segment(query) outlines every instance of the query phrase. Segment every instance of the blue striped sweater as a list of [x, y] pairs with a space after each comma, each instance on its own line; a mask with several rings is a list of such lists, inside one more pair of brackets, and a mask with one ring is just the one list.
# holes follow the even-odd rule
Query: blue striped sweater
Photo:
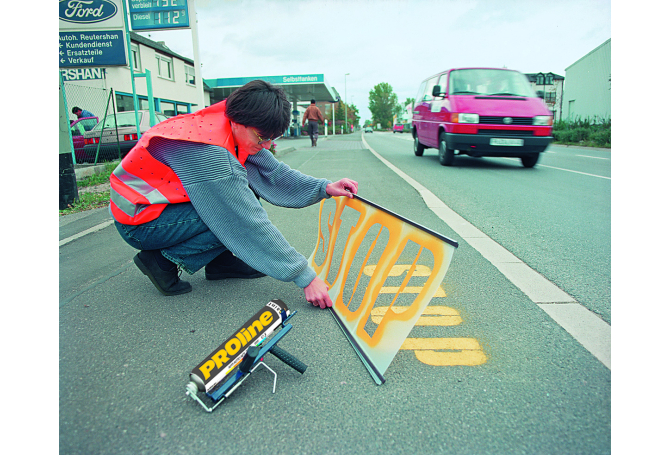
[[245, 163], [246, 170], [229, 151], [219, 146], [153, 137], [147, 150], [155, 158], [172, 169], [180, 179], [195, 209], [205, 224], [228, 249], [250, 266], [276, 279], [287, 282], [293, 281], [298, 286], [305, 289], [317, 275], [309, 266], [307, 259], [293, 248], [279, 231], [270, 221], [254, 192], [273, 205], [292, 208], [300, 208], [308, 206], [330, 197], [326, 192], [326, 187], [331, 181], [306, 175], [277, 160], [269, 150], [263, 149], [255, 155], [250, 155]]

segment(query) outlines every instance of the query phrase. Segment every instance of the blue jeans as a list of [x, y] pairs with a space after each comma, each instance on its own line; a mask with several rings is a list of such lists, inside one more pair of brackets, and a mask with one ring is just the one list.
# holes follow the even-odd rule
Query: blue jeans
[[228, 250], [209, 229], [198, 215], [191, 203], [180, 203], [178, 204], [169, 204], [157, 219], [140, 225], [125, 225], [115, 221], [115, 225], [122, 238], [131, 246], [140, 250], [160, 250], [164, 257], [176, 264], [189, 274], [193, 274], [206, 265], [215, 258]]

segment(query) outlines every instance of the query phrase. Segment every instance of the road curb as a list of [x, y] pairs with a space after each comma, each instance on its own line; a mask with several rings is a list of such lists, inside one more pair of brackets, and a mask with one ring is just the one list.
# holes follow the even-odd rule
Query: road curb
[[104, 172], [106, 165], [76, 165], [82, 167], [75, 167], [76, 180], [79, 181], [96, 174]]

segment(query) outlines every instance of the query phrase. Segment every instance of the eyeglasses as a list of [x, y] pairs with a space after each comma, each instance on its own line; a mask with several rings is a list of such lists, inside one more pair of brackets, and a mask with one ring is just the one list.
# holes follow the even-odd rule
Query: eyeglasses
[[253, 130], [255, 134], [258, 138], [259, 140], [258, 145], [260, 145], [265, 142], [272, 141], [276, 140], [278, 138], [271, 139], [273, 138], [269, 138], [265, 139], [261, 137], [255, 129], [253, 129]]

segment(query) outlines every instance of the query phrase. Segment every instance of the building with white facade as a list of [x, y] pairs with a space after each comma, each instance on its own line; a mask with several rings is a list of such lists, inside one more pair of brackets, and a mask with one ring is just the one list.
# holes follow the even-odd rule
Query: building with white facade
[[[194, 61], [171, 51], [163, 42], [156, 42], [130, 31], [132, 57], [135, 74], [144, 73], [148, 69], [151, 73], [151, 81], [155, 110], [167, 116], [193, 112], [210, 105], [210, 97], [211, 89], [203, 82], [205, 106], [199, 106], [200, 99], [196, 89]], [[117, 112], [133, 110], [133, 94], [130, 67], [127, 65], [118, 67], [70, 69], [61, 69], [68, 108], [75, 106], [92, 112], [101, 119], [106, 110], [111, 114], [111, 107], [107, 107], [107, 98], [103, 96], [93, 96], [100, 92], [108, 93], [112, 88], [114, 92], [114, 101]], [[146, 77], [135, 77], [135, 90], [138, 97], [139, 109], [149, 109], [149, 102]]]
[[544, 101], [546, 106], [553, 114], [555, 122], [562, 119], [562, 114], [561, 107], [564, 90], [563, 91], [565, 77], [549, 72], [547, 73], [525, 73], [533, 89]]
[[589, 119], [597, 121], [611, 119], [611, 38], [566, 68], [566, 76], [563, 105], [565, 120]]

